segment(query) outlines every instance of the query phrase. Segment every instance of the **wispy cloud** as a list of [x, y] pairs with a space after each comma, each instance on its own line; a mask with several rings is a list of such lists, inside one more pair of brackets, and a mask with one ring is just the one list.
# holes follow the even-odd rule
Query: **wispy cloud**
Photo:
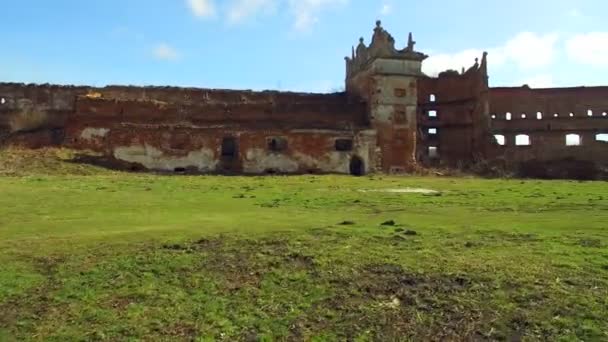
[[380, 14], [383, 16], [387, 16], [391, 14], [393, 9], [391, 4], [384, 2], [386, 3], [383, 3], [381, 8], [380, 10]]
[[473, 64], [475, 58], [480, 58], [484, 50], [488, 51], [493, 66], [500, 66], [508, 63], [512, 63], [520, 69], [531, 70], [547, 66], [553, 63], [557, 52], [558, 35], [553, 33], [547, 34], [539, 34], [531, 32], [523, 32], [518, 34], [500, 46], [486, 49], [468, 49], [454, 53], [441, 53], [432, 55], [423, 65], [424, 71], [430, 75], [436, 75], [440, 72], [449, 69], [459, 70], [463, 67], [467, 68]]
[[214, 0], [186, 0], [189, 8], [193, 14], [197, 17], [202, 18], [206, 18], [213, 17], [216, 13], [216, 8]]
[[608, 67], [608, 32], [591, 32], [589, 33], [576, 35], [570, 38], [566, 42], [566, 53], [570, 59], [578, 63], [588, 65], [595, 67]]
[[233, 24], [241, 22], [247, 19], [247, 18], [254, 17], [261, 13], [270, 13], [274, 11], [278, 5], [277, 0], [234, 0], [228, 7], [227, 17], [229, 22]]
[[320, 14], [330, 8], [337, 7], [347, 4], [350, 0], [225, 0], [225, 6], [217, 7], [214, 0], [185, 0], [193, 15], [202, 18], [207, 18], [215, 16], [219, 14], [228, 24], [237, 24], [260, 15], [279, 12], [280, 13], [288, 13], [293, 19], [292, 29], [296, 31], [303, 32], [311, 31], [316, 23], [318, 23]]
[[326, 9], [333, 6], [338, 6], [347, 4], [349, 0], [289, 0], [289, 7], [294, 19], [293, 28], [298, 31], [303, 32], [310, 31], [319, 20], [319, 14]]
[[467, 68], [473, 65], [475, 58], [480, 58], [484, 50], [473, 49], [469, 49], [453, 53], [442, 53], [434, 54], [423, 63], [423, 70], [427, 75], [435, 76], [441, 72], [450, 69], [459, 71], [463, 68]]
[[583, 19], [587, 17], [585, 14], [578, 9], [576, 8], [572, 8], [574, 9], [571, 9], [566, 13], [568, 17], [575, 19]]
[[507, 42], [503, 48], [496, 51], [504, 54], [504, 58], [515, 62], [520, 68], [531, 69], [550, 65], [554, 60], [556, 53], [556, 44], [560, 36], [554, 33], [542, 35], [530, 32], [524, 32], [519, 34]]
[[527, 85], [532, 88], [548, 88], [555, 87], [553, 76], [549, 74], [540, 74], [531, 77], [522, 81], [520, 85]]
[[180, 58], [180, 54], [179, 53], [176, 49], [169, 45], [165, 43], [159, 43], [153, 50], [153, 54], [156, 59], [166, 61], [175, 61], [179, 59]]

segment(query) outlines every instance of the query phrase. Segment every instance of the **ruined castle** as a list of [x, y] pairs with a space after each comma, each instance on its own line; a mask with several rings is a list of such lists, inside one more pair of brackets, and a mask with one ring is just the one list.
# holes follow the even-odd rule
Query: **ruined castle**
[[496, 161], [515, 168], [560, 172], [565, 168], [606, 168], [608, 164], [608, 87], [533, 89], [526, 86], [514, 88], [490, 88], [488, 84], [488, 62], [486, 53], [469, 68], [461, 71], [448, 70], [433, 78], [420, 71], [426, 55], [417, 51], [411, 33], [406, 47], [397, 50], [394, 38], [377, 22], [371, 42], [367, 46], [363, 37], [346, 59], [346, 92], [330, 94], [311, 94], [269, 91], [260, 92], [166, 87], [108, 86], [104, 88], [0, 83], [0, 146], [15, 145], [32, 148], [60, 146], [81, 150], [92, 150], [121, 165], [159, 171], [186, 171], [212, 173], [339, 173], [360, 175], [374, 172], [407, 173], [422, 167], [464, 168], [483, 162]]

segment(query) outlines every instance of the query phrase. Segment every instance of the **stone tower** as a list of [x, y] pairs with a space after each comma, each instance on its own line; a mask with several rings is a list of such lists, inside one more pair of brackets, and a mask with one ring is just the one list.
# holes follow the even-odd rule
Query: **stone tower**
[[367, 47], [361, 37], [358, 47], [352, 49], [352, 57], [346, 57], [346, 89], [348, 93], [364, 99], [368, 104], [368, 119], [371, 125], [377, 132], [377, 147], [378, 145], [376, 168], [384, 172], [405, 172], [413, 170], [416, 165], [417, 115], [418, 100], [417, 89], [417, 79], [422, 76], [421, 67], [422, 61], [429, 56], [414, 50], [415, 43], [410, 32], [406, 48], [401, 50], [395, 49], [395, 40], [387, 31], [382, 28], [381, 22], [377, 21], [371, 44]]

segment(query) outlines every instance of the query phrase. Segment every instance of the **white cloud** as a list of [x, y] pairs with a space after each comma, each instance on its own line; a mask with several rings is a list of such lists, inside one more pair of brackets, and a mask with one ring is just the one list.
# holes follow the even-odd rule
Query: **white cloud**
[[555, 87], [555, 84], [552, 75], [548, 74], [539, 74], [541, 75], [536, 75], [527, 79], [522, 82], [521, 81], [521, 85], [527, 85], [531, 87], [532, 88], [548, 88]]
[[214, 0], [187, 0], [187, 4], [190, 9], [194, 15], [200, 18], [208, 18], [214, 16], [216, 12]]
[[392, 7], [390, 4], [386, 3], [384, 3], [381, 8], [380, 13], [381, 15], [386, 16], [390, 15], [392, 12]]
[[567, 12], [567, 15], [574, 18], [578, 18], [583, 17], [583, 15], [581, 11], [575, 8], [573, 8]]
[[243, 21], [247, 18], [252, 17], [265, 12], [267, 13], [275, 10], [277, 5], [277, 0], [234, 0], [230, 5], [228, 9], [228, 19], [230, 23], [238, 23]]
[[178, 60], [180, 56], [177, 50], [169, 45], [165, 43], [160, 43], [155, 47], [153, 51], [154, 57], [160, 60], [169, 61], [173, 61]]
[[441, 72], [450, 69], [460, 71], [463, 67], [466, 69], [473, 65], [475, 58], [480, 58], [483, 52], [482, 50], [470, 49], [452, 54], [437, 54], [433, 55], [423, 62], [423, 72], [432, 76], [436, 76]]
[[566, 51], [569, 58], [579, 63], [589, 65], [596, 67], [608, 67], [608, 32], [591, 32], [584, 34], [580, 34], [572, 37], [566, 41]]
[[550, 34], [540, 35], [530, 32], [522, 32], [509, 41], [502, 47], [505, 58], [514, 61], [520, 68], [527, 69], [536, 68], [546, 66], [551, 64], [556, 54], [556, 46], [559, 36], [556, 34]]
[[294, 17], [294, 21], [293, 28], [298, 31], [303, 32], [310, 31], [314, 25], [319, 21], [318, 16], [320, 12], [331, 6], [342, 5], [346, 4], [349, 0], [288, 0], [289, 7]]
[[[328, 8], [347, 4], [350, 0], [231, 0], [226, 2], [227, 4], [221, 8], [222, 15], [228, 23], [233, 24], [241, 23], [247, 19], [262, 14], [266, 14], [274, 12], [278, 9], [283, 9], [289, 13], [293, 19], [293, 29], [302, 32], [310, 31], [319, 20], [319, 14]], [[215, 0], [186, 0], [189, 7], [193, 14], [198, 17], [203, 18], [213, 17], [219, 12], [216, 8], [215, 4]]]
[[[489, 54], [490, 64], [494, 67], [503, 65], [507, 63], [513, 63], [521, 69], [532, 69], [544, 67], [550, 65], [554, 60], [556, 53], [556, 45], [559, 38], [557, 34], [549, 34], [541, 35], [530, 32], [522, 32], [510, 39], [502, 45], [497, 47], [487, 49]], [[454, 53], [442, 53], [433, 55], [423, 63], [423, 71], [428, 74], [434, 76], [443, 71], [451, 69], [460, 71], [463, 66], [466, 69], [473, 65], [475, 58], [481, 58], [483, 51], [482, 49], [468, 49]]]

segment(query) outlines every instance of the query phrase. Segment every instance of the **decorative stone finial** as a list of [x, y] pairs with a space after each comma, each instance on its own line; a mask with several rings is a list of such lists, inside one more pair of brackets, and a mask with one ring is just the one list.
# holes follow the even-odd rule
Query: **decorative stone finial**
[[363, 37], [359, 38], [359, 43], [351, 53], [351, 59], [347, 64], [347, 75], [351, 75], [362, 70], [369, 67], [372, 61], [379, 59], [408, 60], [420, 62], [429, 57], [422, 53], [415, 51], [415, 43], [412, 33], [409, 33], [407, 47], [401, 50], [395, 48], [395, 39], [382, 26], [381, 20], [377, 20], [373, 35], [368, 47]]
[[465, 73], [466, 74], [470, 74], [474, 73], [478, 71], [480, 66], [479, 63], [479, 58], [475, 58], [475, 62], [474, 65], [469, 68]]
[[488, 86], [488, 81], [487, 83], [488, 77], [488, 66], [487, 59], [488, 53], [484, 51], [483, 54], [481, 63], [480, 68], [479, 67], [481, 73], [485, 78], [485, 85]]
[[416, 43], [413, 39], [413, 34], [410, 32], [408, 36], [407, 52], [408, 51], [414, 51], [414, 48]]

